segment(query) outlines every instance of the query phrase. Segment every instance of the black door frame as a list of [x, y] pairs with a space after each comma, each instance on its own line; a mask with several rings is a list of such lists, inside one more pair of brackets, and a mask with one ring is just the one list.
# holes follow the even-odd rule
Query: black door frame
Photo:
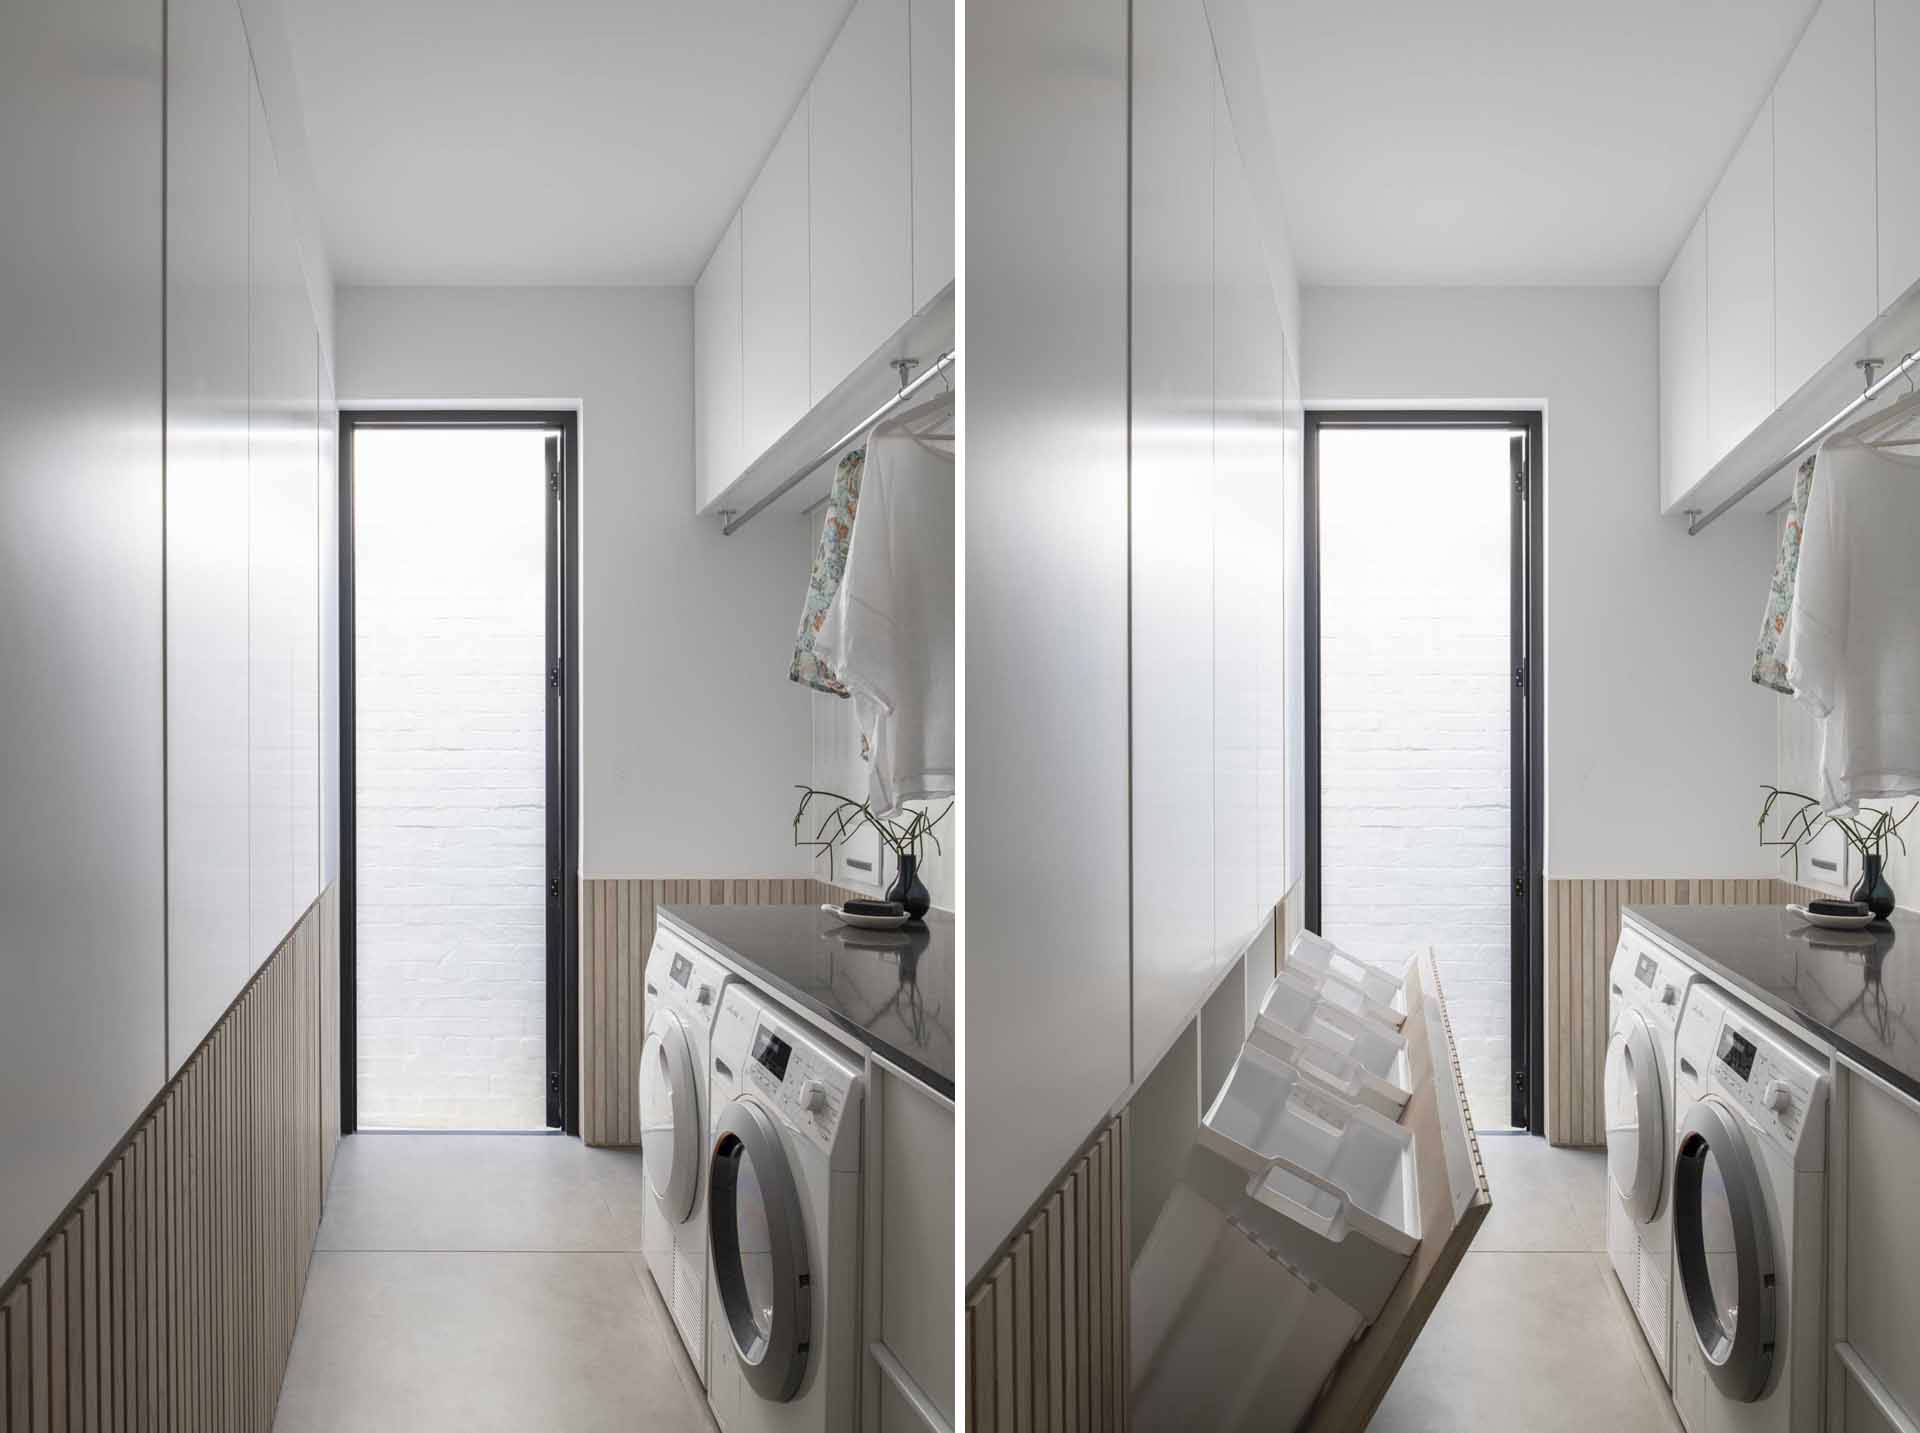
[[343, 410], [339, 412], [340, 710], [340, 1110], [342, 1134], [357, 1130], [356, 876], [353, 437], [361, 428], [532, 429], [550, 433], [546, 535], [549, 577], [546, 598], [548, 689], [546, 750], [548, 899], [546, 992], [547, 1124], [572, 1136], [579, 1133], [578, 851], [579, 715], [574, 635], [578, 630], [578, 537], [577, 504], [579, 451], [577, 413], [566, 410]]
[[1305, 605], [1305, 927], [1318, 933], [1321, 925], [1321, 733], [1319, 491], [1319, 433], [1326, 428], [1466, 428], [1511, 432], [1512, 523], [1510, 742], [1512, 758], [1511, 907], [1513, 953], [1511, 994], [1512, 1084], [1511, 1118], [1517, 1128], [1544, 1133], [1544, 931], [1542, 917], [1544, 874], [1544, 635], [1543, 524], [1545, 471], [1544, 420], [1540, 410], [1415, 410], [1310, 411], [1305, 418], [1303, 529]]

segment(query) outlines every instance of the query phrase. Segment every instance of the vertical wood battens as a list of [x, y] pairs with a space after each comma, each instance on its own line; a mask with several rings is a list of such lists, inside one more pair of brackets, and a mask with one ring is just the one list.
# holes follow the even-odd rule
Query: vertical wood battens
[[20, 1270], [0, 1291], [0, 1433], [264, 1433], [271, 1428], [338, 1136], [338, 914], [331, 887], [307, 912]]
[[1121, 1433], [1131, 1425], [1128, 1319], [1129, 1204], [1126, 1187], [1126, 1115], [1110, 1120], [1068, 1169], [1002, 1257], [979, 1277], [966, 1302], [967, 1429], [972, 1433]]
[[716, 905], [809, 904], [847, 898], [852, 892], [809, 877], [660, 879], [606, 878], [582, 879], [580, 897], [580, 985], [581, 1133], [587, 1145], [628, 1146], [640, 1144], [637, 1079], [646, 1026], [644, 968], [654, 937], [658, 907], [670, 904]]
[[1604, 1060], [1609, 1029], [1608, 976], [1621, 925], [1621, 907], [1636, 904], [1724, 905], [1776, 905], [1809, 897], [1807, 889], [1777, 878], [1713, 879], [1645, 878], [1623, 879], [1548, 879], [1543, 920], [1546, 928], [1547, 1135], [1557, 1145], [1596, 1146], [1604, 1142], [1603, 1111]]

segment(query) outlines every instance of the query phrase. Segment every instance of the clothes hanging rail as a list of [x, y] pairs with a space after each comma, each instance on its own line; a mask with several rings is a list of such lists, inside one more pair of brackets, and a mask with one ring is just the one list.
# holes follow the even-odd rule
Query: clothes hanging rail
[[952, 386], [950, 377], [955, 355], [951, 349], [939, 356], [925, 371], [902, 383], [898, 391], [823, 451], [793, 472], [751, 505], [738, 513], [722, 509], [723, 535], [730, 536], [821, 467], [864, 438], [875, 426], [889, 415], [914, 400], [937, 380]]
[[1688, 536], [1696, 535], [1767, 482], [1777, 473], [1792, 466], [1817, 448], [1825, 439], [1876, 400], [1897, 380], [1905, 378], [1910, 389], [1913, 385], [1912, 372], [1920, 362], [1920, 348], [1906, 354], [1884, 375], [1874, 381], [1873, 372], [1885, 362], [1880, 359], [1862, 359], [1855, 363], [1867, 373], [1869, 381], [1864, 390], [1806, 437], [1782, 459], [1754, 477], [1710, 510], [1688, 509]]

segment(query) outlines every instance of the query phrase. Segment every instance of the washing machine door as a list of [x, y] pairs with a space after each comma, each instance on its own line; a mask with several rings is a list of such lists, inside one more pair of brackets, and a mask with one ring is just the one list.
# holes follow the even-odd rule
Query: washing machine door
[[1651, 1031], [1640, 1012], [1629, 1007], [1617, 1016], [1606, 1053], [1604, 1076], [1604, 1107], [1608, 1173], [1617, 1196], [1638, 1223], [1651, 1221], [1659, 1207], [1666, 1162], [1663, 1095]]
[[1770, 1224], [1760, 1170], [1742, 1119], [1717, 1098], [1710, 1096], [1687, 1107], [1681, 1118], [1674, 1172], [1673, 1236], [1678, 1278], [1690, 1327], [1715, 1385], [1725, 1398], [1750, 1403], [1763, 1396], [1782, 1350], [1776, 1348], [1775, 1233]]
[[812, 1325], [810, 1270], [801, 1197], [780, 1132], [766, 1111], [750, 1099], [735, 1099], [718, 1112], [709, 1167], [709, 1238], [717, 1298], [732, 1337], [742, 1374], [762, 1400], [785, 1403], [797, 1395], [805, 1378]]
[[677, 1225], [694, 1213], [702, 1157], [699, 1112], [698, 1076], [685, 1027], [674, 1012], [664, 1009], [653, 1018], [643, 1047], [639, 1078], [639, 1102], [644, 1173], [666, 1216]]

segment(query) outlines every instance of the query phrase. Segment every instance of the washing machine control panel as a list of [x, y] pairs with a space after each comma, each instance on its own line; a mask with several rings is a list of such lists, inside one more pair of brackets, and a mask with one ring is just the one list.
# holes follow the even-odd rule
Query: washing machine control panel
[[1823, 1152], [1826, 1078], [1817, 1065], [1797, 1050], [1787, 1048], [1730, 1010], [1722, 1022], [1713, 1046], [1712, 1084], [1717, 1094], [1738, 1106], [1757, 1130], [1785, 1148], [1803, 1156], [1797, 1167], [1818, 1167], [1804, 1162], [1808, 1159], [1819, 1160]]
[[831, 1151], [839, 1125], [847, 1112], [849, 1097], [857, 1078], [856, 1072], [763, 1016], [752, 1034], [746, 1073], [757, 1091], [824, 1150]]

